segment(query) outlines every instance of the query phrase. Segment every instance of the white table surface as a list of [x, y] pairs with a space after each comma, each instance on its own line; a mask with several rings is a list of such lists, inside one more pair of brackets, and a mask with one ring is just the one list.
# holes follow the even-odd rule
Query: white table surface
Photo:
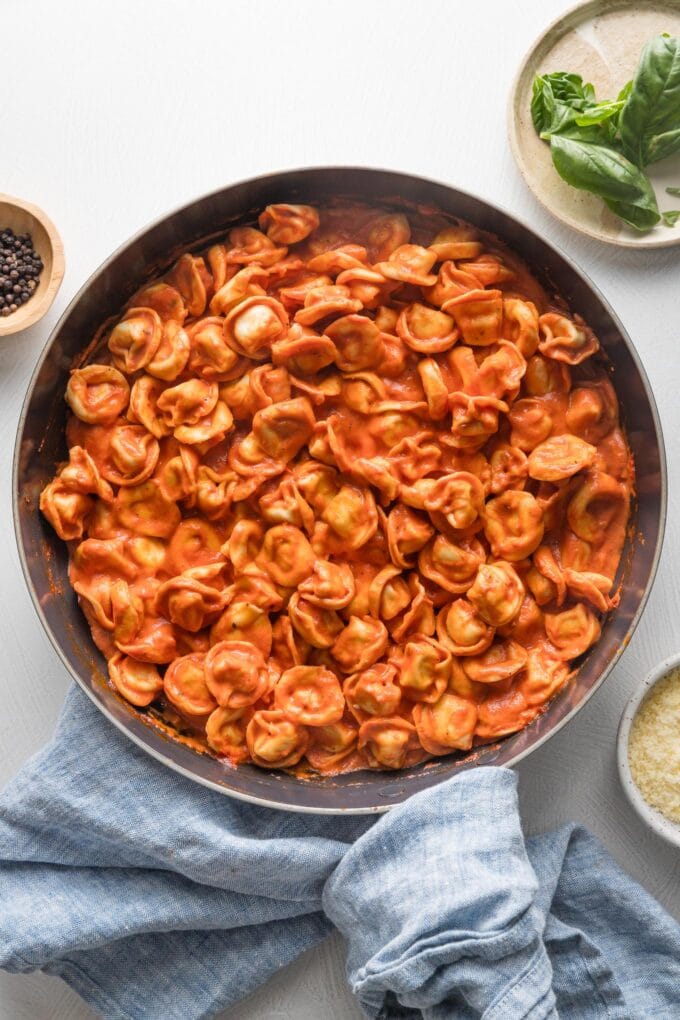
[[[344, 0], [343, 4], [290, 0], [285, 5], [245, 0], [80, 0], [0, 0], [3, 82], [0, 106], [0, 189], [40, 204], [59, 226], [66, 248], [67, 272], [60, 294], [46, 319], [26, 333], [0, 341], [0, 650], [0, 785], [49, 738], [69, 681], [35, 616], [18, 564], [11, 517], [11, 457], [18, 415], [30, 373], [54, 323], [82, 282], [112, 250], [148, 221], [200, 194], [263, 171], [304, 165], [345, 164], [381, 166], [428, 175], [473, 191], [514, 211], [570, 255], [594, 278], [629, 330], [649, 373], [667, 437], [670, 480], [669, 523], [660, 571], [643, 620], [613, 675], [569, 726], [519, 766], [524, 824], [529, 833], [575, 820], [591, 827], [625, 868], [680, 919], [680, 854], [647, 832], [624, 800], [615, 769], [615, 729], [628, 694], [652, 664], [680, 648], [680, 545], [675, 524], [680, 457], [679, 248], [642, 253], [605, 246], [569, 232], [536, 203], [519, 176], [506, 142], [505, 107], [517, 64], [539, 31], [566, 7], [562, 0], [452, 2], [448, 0]], [[223, 1019], [258, 1020], [296, 1016], [303, 1020], [349, 1020], [361, 1016], [344, 982], [343, 945], [333, 939], [277, 975], [251, 998], [223, 1014]], [[12, 976], [0, 973], [0, 1019], [7, 1020], [84, 1020], [95, 1015], [60, 981], [40, 975]]]

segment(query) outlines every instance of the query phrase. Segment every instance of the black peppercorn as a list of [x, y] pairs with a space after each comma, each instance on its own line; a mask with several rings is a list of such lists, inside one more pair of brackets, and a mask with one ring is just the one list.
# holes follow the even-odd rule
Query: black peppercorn
[[29, 233], [15, 235], [11, 228], [0, 229], [0, 315], [5, 317], [13, 313], [32, 296], [38, 285], [38, 279], [43, 268], [42, 260], [35, 250]]

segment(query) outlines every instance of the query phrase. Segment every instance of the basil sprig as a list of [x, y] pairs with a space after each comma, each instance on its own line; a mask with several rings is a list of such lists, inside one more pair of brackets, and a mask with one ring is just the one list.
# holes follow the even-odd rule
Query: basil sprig
[[643, 51], [630, 94], [619, 119], [619, 130], [624, 152], [639, 166], [645, 166], [680, 150], [680, 39], [660, 36], [651, 40]]
[[640, 231], [648, 230], [662, 220], [671, 227], [678, 217], [673, 213], [660, 214], [652, 185], [644, 169], [648, 164], [680, 150], [680, 40], [660, 35], [651, 40], [644, 49], [635, 77], [625, 85], [615, 100], [597, 101], [593, 87], [576, 74], [561, 72], [538, 76], [534, 79], [531, 106], [532, 121], [539, 136], [550, 144], [554, 166], [562, 178], [571, 185], [602, 197], [609, 208], [631, 226]]

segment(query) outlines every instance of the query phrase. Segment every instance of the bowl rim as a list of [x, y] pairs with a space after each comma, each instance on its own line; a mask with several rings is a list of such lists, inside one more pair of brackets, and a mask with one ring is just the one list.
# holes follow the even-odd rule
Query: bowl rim
[[654, 687], [675, 668], [680, 666], [680, 651], [663, 659], [649, 670], [626, 703], [620, 719], [617, 736], [617, 763], [620, 782], [629, 803], [644, 823], [659, 836], [671, 845], [680, 848], [680, 824], [667, 817], [645, 800], [632, 776], [628, 754], [628, 749], [631, 727], [643, 702]]
[[19, 197], [0, 192], [0, 203], [11, 205], [30, 214], [45, 230], [51, 250], [52, 260], [52, 270], [45, 291], [33, 308], [29, 301], [14, 314], [19, 315], [23, 307], [27, 313], [13, 322], [0, 320], [0, 338], [16, 334], [25, 330], [36, 324], [48, 311], [53, 303], [62, 284], [65, 272], [65, 261], [64, 246], [60, 235], [54, 223], [40, 207]]
[[646, 605], [657, 574], [665, 534], [668, 495], [666, 453], [660, 417], [651, 386], [638, 352], [622, 322], [607, 299], [585, 271], [565, 252], [516, 215], [492, 200], [436, 178], [384, 167], [322, 164], [314, 166], [290, 167], [232, 181], [206, 193], [202, 193], [154, 218], [125, 240], [89, 275], [70, 301], [51, 331], [28, 383], [17, 426], [12, 469], [14, 530], [22, 571], [36, 613], [54, 649], [73, 680], [113, 725], [145, 752], [174, 771], [219, 793], [259, 806], [298, 813], [321, 814], [375, 814], [385, 812], [407, 799], [396, 795], [394, 801], [366, 806], [333, 807], [286, 803], [227, 787], [190, 771], [139, 737], [110, 711], [80, 679], [54, 633], [34, 588], [26, 555], [21, 538], [19, 502], [20, 448], [29, 406], [39, 374], [51, 351], [53, 340], [90, 286], [126, 249], [136, 243], [149, 231], [200, 201], [209, 200], [228, 189], [290, 176], [320, 172], [387, 174], [454, 192], [463, 198], [482, 203], [506, 217], [553, 251], [599, 300], [619, 333], [638, 372], [649, 407], [657, 440], [660, 476], [657, 537], [645, 587], [627, 629], [627, 638], [616, 650], [596, 680], [579, 701], [549, 730], [528, 747], [521, 749], [504, 764], [512, 767], [546, 742], [569, 723], [599, 688], [617, 664], [638, 624]]

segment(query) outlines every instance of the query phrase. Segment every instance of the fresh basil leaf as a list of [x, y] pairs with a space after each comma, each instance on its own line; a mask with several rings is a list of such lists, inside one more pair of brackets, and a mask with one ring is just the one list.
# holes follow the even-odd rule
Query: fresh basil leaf
[[647, 175], [619, 152], [607, 146], [590, 143], [554, 134], [550, 140], [553, 162], [557, 171], [566, 182], [574, 187], [591, 192], [603, 198], [610, 209], [632, 226], [639, 230], [649, 229], [659, 222], [660, 217], [654, 192]]
[[661, 36], [657, 36], [648, 43], [642, 54], [631, 90], [619, 117], [619, 129], [625, 154], [641, 168], [680, 150], [680, 39]]
[[680, 187], [666, 187], [666, 193], [670, 195], [675, 197], [680, 196]]
[[562, 133], [565, 129], [574, 127], [576, 115], [595, 105], [595, 94], [592, 84], [584, 84], [580, 75], [563, 72], [557, 72], [537, 77], [533, 81], [531, 108], [532, 119], [537, 133], [546, 140], [554, 133]]
[[576, 124], [580, 127], [595, 125], [600, 124], [618, 114], [624, 104], [624, 100], [606, 101], [587, 108], [575, 118]]
[[620, 106], [606, 112], [604, 108], [607, 104], [596, 104], [593, 86], [583, 83], [580, 74], [570, 74], [565, 71], [557, 71], [552, 74], [540, 74], [534, 79], [531, 101], [531, 117], [537, 133], [546, 143], [555, 135], [566, 135], [584, 142], [612, 144], [614, 137], [614, 126], [606, 122], [620, 110]]
[[625, 84], [619, 93], [617, 97], [617, 101], [626, 101], [631, 92], [633, 87], [633, 80], [631, 79]]
[[661, 214], [662, 218], [666, 226], [672, 227], [675, 226], [676, 222], [680, 217], [680, 210], [667, 210]]

